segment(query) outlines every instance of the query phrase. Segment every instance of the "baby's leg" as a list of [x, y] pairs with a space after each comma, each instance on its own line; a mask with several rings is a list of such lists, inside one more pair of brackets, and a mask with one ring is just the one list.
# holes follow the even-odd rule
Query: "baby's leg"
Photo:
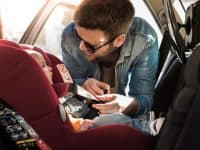
[[108, 114], [100, 115], [100, 116], [95, 118], [94, 121], [94, 127], [109, 125], [114, 124], [125, 124], [140, 130], [144, 132], [144, 133], [148, 133], [148, 134], [150, 133], [150, 129], [149, 124], [151, 122], [141, 119], [132, 118], [123, 114], [115, 113], [117, 114]]

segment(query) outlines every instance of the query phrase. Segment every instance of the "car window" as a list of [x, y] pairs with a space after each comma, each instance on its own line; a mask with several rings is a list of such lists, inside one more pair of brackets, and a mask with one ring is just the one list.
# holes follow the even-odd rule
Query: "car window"
[[[51, 14], [44, 26], [37, 39], [35, 44], [44, 49], [44, 50], [48, 50], [48, 52], [52, 53], [61, 58], [61, 49], [60, 45], [61, 39], [61, 34], [65, 26], [66, 26], [71, 22], [72, 22], [73, 17], [74, 9], [66, 7], [68, 6], [66, 5], [58, 5]], [[158, 36], [159, 42], [159, 44], [162, 38], [162, 35], [158, 25], [153, 17], [150, 10], [148, 8], [143, 1], [139, 0], [131, 0], [136, 10], [136, 16], [139, 16], [143, 18], [149, 22], [154, 28], [156, 31]]]
[[41, 7], [46, 1], [47, 0], [32, 0], [34, 1], [26, 0], [0, 0], [0, 11], [2, 21], [2, 25], [3, 31], [2, 31], [4, 39], [13, 40], [17, 42], [18, 42], [28, 26], [33, 19], [36, 14]]
[[185, 11], [188, 7], [189, 6], [194, 3], [198, 1], [199, 0], [180, 0], [183, 4]]
[[173, 4], [174, 7], [176, 11], [180, 17], [181, 20], [184, 24], [185, 20], [185, 12], [189, 6], [199, 0], [175, 0]]
[[61, 50], [60, 46], [61, 38], [62, 31], [65, 27], [67, 25], [71, 22], [73, 17], [74, 9], [70, 8], [60, 5], [58, 5], [51, 14], [44, 26], [37, 39], [35, 45], [36, 45], [53, 54], [59, 57], [60, 59], [61, 54]]
[[135, 10], [136, 15], [135, 13], [135, 15], [145, 19], [155, 30], [158, 36], [158, 37], [159, 46], [162, 39], [162, 34], [160, 29], [151, 12], [144, 2], [143, 0], [131, 0], [132, 4], [133, 3]]

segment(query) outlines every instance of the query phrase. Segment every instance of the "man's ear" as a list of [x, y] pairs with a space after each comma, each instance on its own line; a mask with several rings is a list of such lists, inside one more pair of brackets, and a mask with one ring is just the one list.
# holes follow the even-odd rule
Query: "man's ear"
[[121, 47], [125, 41], [126, 37], [126, 34], [124, 33], [122, 34], [119, 35], [119, 37], [118, 35], [114, 41], [114, 46], [117, 47]]

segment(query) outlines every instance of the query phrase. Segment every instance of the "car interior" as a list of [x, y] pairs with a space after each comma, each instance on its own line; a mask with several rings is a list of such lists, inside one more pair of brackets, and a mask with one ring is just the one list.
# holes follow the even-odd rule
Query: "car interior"
[[[118, 125], [120, 124], [106, 126], [88, 130], [83, 132], [75, 132], [68, 117], [59, 101], [59, 97], [61, 97], [69, 90], [70, 84], [64, 83], [56, 67], [57, 64], [62, 64], [61, 60], [52, 54], [45, 52], [40, 48], [36, 46], [16, 43], [12, 41], [0, 39], [0, 75], [1, 73], [0, 84], [0, 149], [42, 149], [37, 145], [38, 139], [42, 139], [47, 145], [56, 150], [63, 149], [67, 149], [80, 150], [84, 149], [107, 150], [113, 149], [118, 150], [122, 149], [127, 150], [131, 149], [148, 150], [182, 150], [195, 149], [200, 146], [199, 139], [200, 114], [197, 107], [200, 106], [199, 95], [199, 81], [200, 48], [199, 44], [200, 40], [198, 33], [200, 30], [199, 26], [200, 22], [199, 17], [200, 5], [200, 1], [190, 5], [186, 11], [185, 24], [178, 23], [175, 16], [171, 0], [167, 0], [164, 2], [167, 24], [167, 28], [163, 35], [159, 51], [160, 51], [159, 65], [155, 87], [154, 103], [152, 109], [156, 117], [166, 117], [165, 121], [158, 136], [152, 137], [126, 125]], [[28, 54], [23, 50], [32, 49], [42, 54], [47, 62], [53, 69], [54, 76], [53, 77], [53, 87], [47, 80], [41, 69]], [[184, 29], [186, 33], [185, 37], [181, 36], [180, 29]]]

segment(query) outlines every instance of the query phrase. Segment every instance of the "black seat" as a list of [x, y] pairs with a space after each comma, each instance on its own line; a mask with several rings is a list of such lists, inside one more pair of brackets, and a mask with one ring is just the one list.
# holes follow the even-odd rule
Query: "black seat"
[[[200, 44], [194, 48], [192, 53], [187, 59], [186, 64], [180, 64], [179, 71], [176, 69], [173, 77], [174, 83], [169, 87], [162, 91], [166, 94], [159, 98], [160, 102], [156, 101], [158, 105], [157, 106], [158, 111], [163, 111], [162, 105], [166, 105], [162, 102], [164, 98], [168, 104], [165, 108], [166, 118], [164, 123], [159, 134], [156, 138], [156, 143], [155, 150], [180, 150], [199, 149], [200, 145], [199, 141], [200, 135], [200, 128], [199, 130], [200, 122], [200, 90]], [[165, 0], [168, 7], [168, 11], [173, 12], [171, 0]], [[158, 84], [157, 89], [158, 87], [167, 86], [164, 84], [169, 84], [168, 81], [170, 77], [165, 77], [168, 79], [164, 83]], [[183, 43], [179, 41], [175, 43], [178, 44], [182, 43], [182, 45], [174, 48], [184, 47]], [[168, 96], [172, 94], [174, 98], [170, 99]], [[184, 51], [179, 50], [179, 54]], [[179, 60], [182, 57], [178, 57]], [[179, 90], [173, 90], [174, 88]], [[179, 33], [176, 31], [177, 35]], [[195, 34], [199, 36], [198, 33]], [[175, 22], [172, 23], [175, 24]]]
[[155, 112], [156, 116], [156, 117], [166, 114], [174, 96], [175, 95], [176, 87], [181, 69], [182, 64], [178, 57], [176, 52], [176, 48], [177, 48], [172, 40], [168, 31], [165, 31], [162, 42], [161, 43], [160, 50], [160, 54], [158, 70], [157, 79], [155, 86], [154, 103], [152, 109]]
[[[181, 75], [182, 86], [179, 91], [180, 92], [175, 93], [176, 95], [173, 101], [170, 105], [169, 109], [166, 116], [166, 119], [157, 140], [156, 150], [181, 150], [198, 149], [200, 146], [199, 140], [200, 136], [200, 128], [199, 130], [200, 122], [200, 109], [199, 111], [200, 105], [200, 69], [199, 71], [200, 65], [200, 45], [194, 49], [185, 66], [181, 66], [184, 68], [183, 75]], [[165, 91], [168, 93], [171, 91]]]

